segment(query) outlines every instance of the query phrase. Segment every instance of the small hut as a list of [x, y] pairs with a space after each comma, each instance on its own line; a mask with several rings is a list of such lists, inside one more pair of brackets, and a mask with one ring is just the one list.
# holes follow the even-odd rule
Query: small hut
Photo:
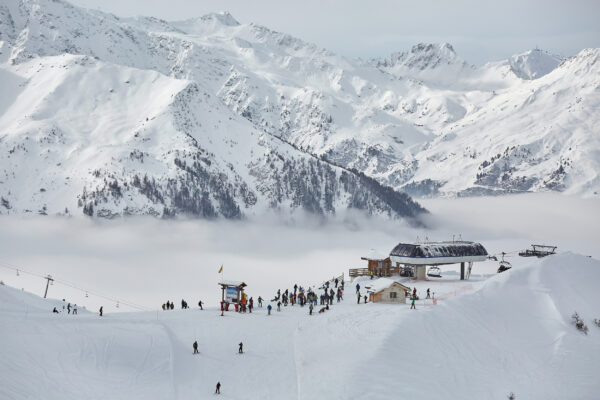
[[406, 297], [410, 294], [411, 290], [410, 288], [394, 280], [387, 278], [379, 278], [370, 285], [366, 287], [369, 293], [369, 298], [371, 302], [405, 303], [406, 303]]
[[244, 289], [247, 285], [243, 282], [235, 281], [222, 281], [218, 283], [221, 287], [222, 291], [222, 303], [227, 311], [229, 304], [235, 304], [240, 303], [244, 295]]
[[368, 255], [360, 258], [363, 260], [367, 261], [368, 271], [368, 275], [379, 276], [390, 276], [392, 273], [390, 256], [379, 253], [373, 249], [371, 249]]

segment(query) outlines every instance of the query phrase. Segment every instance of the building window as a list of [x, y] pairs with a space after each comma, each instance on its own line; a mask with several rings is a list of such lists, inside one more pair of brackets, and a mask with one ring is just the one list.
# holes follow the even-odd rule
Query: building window
[[390, 292], [389, 295], [390, 293], [390, 298], [392, 299], [396, 299], [397, 297], [397, 292]]
[[378, 261], [377, 264], [377, 268], [380, 269], [381, 269], [383, 264], [382, 261]]

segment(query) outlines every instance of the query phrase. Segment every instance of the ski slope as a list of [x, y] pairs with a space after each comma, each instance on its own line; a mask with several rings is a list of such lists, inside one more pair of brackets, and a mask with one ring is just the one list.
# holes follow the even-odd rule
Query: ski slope
[[[460, 282], [450, 273], [440, 280], [414, 283], [422, 299], [429, 286], [439, 299], [436, 306], [429, 300], [418, 300], [416, 310], [409, 310], [409, 305], [356, 304], [355, 283], [346, 283], [345, 300], [324, 313], [309, 316], [307, 308], [288, 306], [268, 317], [261, 307], [251, 314], [226, 313], [222, 318], [216, 308], [181, 310], [107, 314], [103, 317], [82, 310], [79, 316], [51, 313], [52, 307], [62, 308], [62, 301], [41, 298], [4, 285], [0, 286], [0, 399], [195, 399], [212, 398], [216, 382], [222, 382], [222, 399], [370, 399], [399, 398], [439, 399], [504, 399], [511, 392], [524, 399], [560, 398], [569, 399], [595, 399], [600, 388], [596, 375], [600, 362], [600, 331], [591, 320], [600, 317], [600, 294], [594, 289], [600, 279], [600, 261], [580, 255], [565, 253], [542, 259], [519, 259], [514, 268], [504, 274], [474, 275], [470, 282]], [[576, 310], [590, 328], [587, 336], [574, 329], [569, 318]], [[200, 355], [192, 355], [192, 341], [199, 340]], [[236, 354], [239, 341], [244, 342], [245, 355]], [[361, 280], [362, 291], [370, 282]]]

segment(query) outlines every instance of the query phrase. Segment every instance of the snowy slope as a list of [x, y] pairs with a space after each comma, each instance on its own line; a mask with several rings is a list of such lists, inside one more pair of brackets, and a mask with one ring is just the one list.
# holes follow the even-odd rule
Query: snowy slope
[[[337, 399], [407, 397], [431, 398], [504, 399], [512, 391], [520, 398], [564, 398], [593, 399], [599, 388], [595, 374], [600, 364], [600, 329], [592, 324], [600, 299], [594, 285], [600, 278], [600, 262], [570, 252], [541, 260], [525, 260], [508, 272], [484, 280], [474, 277], [471, 283], [447, 279], [416, 284], [421, 297], [427, 287], [431, 287], [439, 299], [436, 306], [429, 300], [418, 300], [416, 311], [409, 310], [409, 305], [355, 304], [353, 284], [347, 284], [344, 302], [334, 304], [327, 313], [309, 316], [306, 309], [288, 306], [268, 317], [264, 308], [245, 315], [229, 313], [219, 318], [217, 309], [108, 314], [101, 318], [91, 313], [76, 316], [50, 313], [54, 300], [43, 300], [5, 286], [0, 286], [0, 325], [13, 328], [0, 330], [0, 344], [3, 356], [0, 362], [0, 397], [18, 399], [43, 397], [47, 399], [106, 398], [124, 399], [205, 398], [212, 396], [216, 382], [221, 381], [224, 398], [265, 399], [285, 398], [290, 399], [328, 398]], [[571, 325], [570, 316], [576, 310], [589, 325], [589, 335], [583, 335]], [[201, 355], [192, 355], [191, 342], [198, 339]], [[244, 341], [245, 355], [237, 355], [237, 344]], [[30, 311], [25, 315], [23, 305]]]
[[[389, 192], [363, 177], [336, 167], [356, 170], [384, 185], [416, 195], [426, 196], [558, 190], [591, 196], [598, 190], [598, 118], [599, 92], [598, 49], [589, 49], [557, 66], [559, 58], [536, 50], [476, 68], [461, 60], [450, 44], [423, 44], [381, 60], [350, 60], [293, 37], [255, 24], [241, 24], [228, 13], [212, 14], [175, 23], [149, 18], [126, 19], [49, 0], [9, 0], [0, 5], [0, 82], [6, 94], [0, 101], [0, 153], [9, 155], [0, 159], [0, 213], [81, 213], [106, 216], [134, 213], [243, 216], [261, 213], [265, 209], [287, 210], [299, 208], [325, 215], [357, 207], [373, 214], [412, 215], [419, 211], [405, 197]], [[340, 174], [346, 174], [347, 180], [339, 184]]]

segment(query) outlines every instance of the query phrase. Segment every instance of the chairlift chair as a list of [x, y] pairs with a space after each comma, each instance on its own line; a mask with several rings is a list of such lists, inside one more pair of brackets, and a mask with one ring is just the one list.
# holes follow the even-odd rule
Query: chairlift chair
[[441, 271], [439, 267], [433, 266], [434, 267], [430, 267], [427, 274], [428, 277], [432, 277], [441, 278]]
[[499, 268], [498, 268], [497, 272], [500, 273], [512, 268], [512, 264], [504, 259], [504, 257], [505, 253], [503, 251], [502, 255], [502, 259], [499, 264]]

